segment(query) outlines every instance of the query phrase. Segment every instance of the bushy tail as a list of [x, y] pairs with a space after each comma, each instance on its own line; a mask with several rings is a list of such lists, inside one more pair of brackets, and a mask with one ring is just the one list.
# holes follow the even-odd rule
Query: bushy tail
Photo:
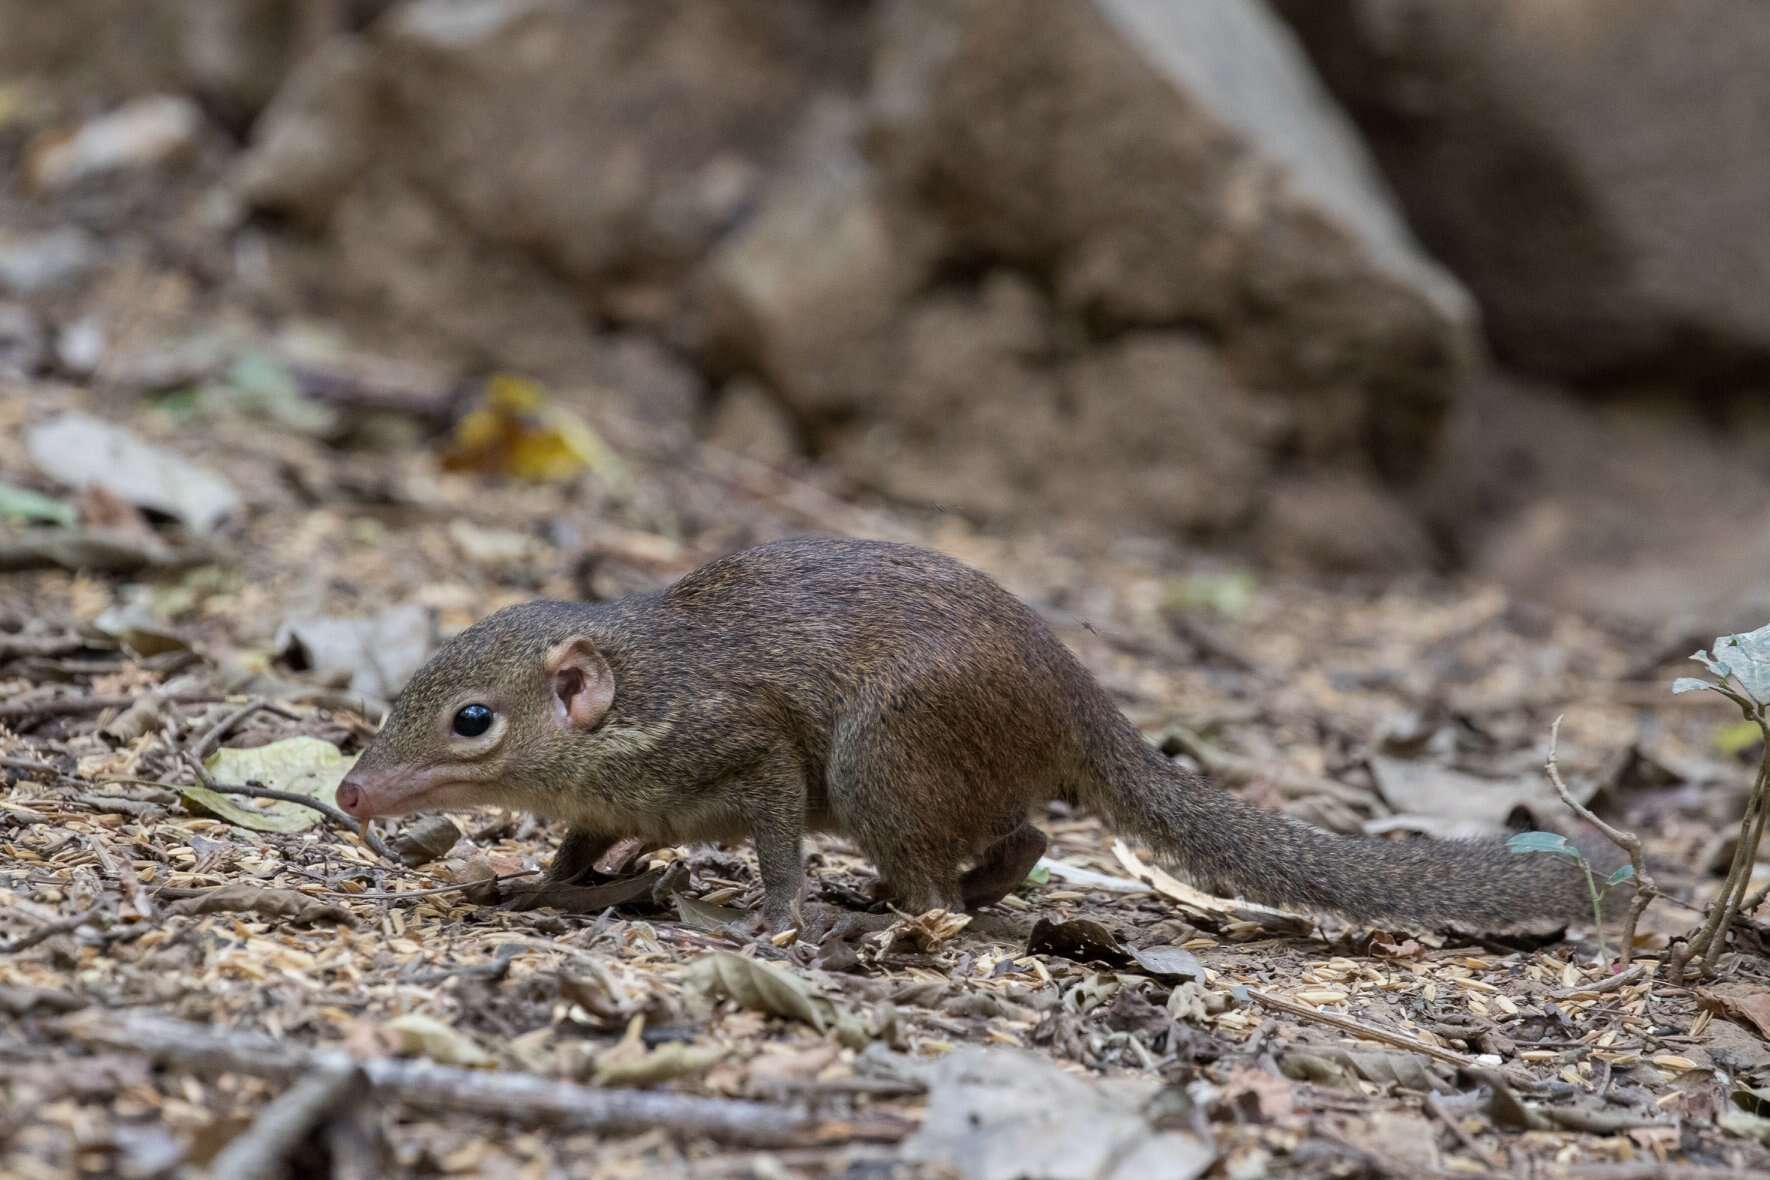
[[1082, 800], [1109, 817], [1115, 826], [1146, 841], [1176, 874], [1203, 891], [1272, 906], [1335, 915], [1358, 921], [1420, 929], [1450, 926], [1473, 932], [1547, 926], [1592, 917], [1591, 898], [1584, 872], [1570, 856], [1512, 853], [1501, 840], [1397, 840], [1336, 834], [1257, 807], [1168, 762], [1132, 732], [1129, 744], [1120, 742], [1095, 761], [1095, 781]]

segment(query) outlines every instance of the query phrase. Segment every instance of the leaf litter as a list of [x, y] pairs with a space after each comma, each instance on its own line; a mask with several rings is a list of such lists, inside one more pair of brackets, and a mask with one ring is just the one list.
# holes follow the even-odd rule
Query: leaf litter
[[[848, 1175], [894, 1166], [907, 1175], [1481, 1174], [1516, 1152], [1542, 1169], [1650, 1168], [1697, 1157], [1744, 1175], [1770, 1166], [1761, 1093], [1770, 1086], [1763, 960], [1732, 953], [1726, 978], [1696, 990], [1600, 971], [1591, 930], [1548, 944], [1472, 931], [1362, 931], [1205, 896], [1061, 804], [1036, 817], [1053, 845], [1035, 878], [983, 915], [899, 915], [871, 909], [863, 865], [840, 842], [814, 839], [804, 940], [752, 943], [741, 930], [761, 892], [747, 848], [632, 849], [599, 880], [513, 907], [563, 835], [557, 825], [493, 812], [403, 822], [384, 855], [317, 807], [208, 792], [191, 760], [217, 785], [266, 786], [325, 802], [400, 676], [358, 682], [359, 661], [276, 661], [282, 623], [417, 610], [443, 634], [509, 601], [656, 587], [710, 555], [769, 536], [852, 524], [825, 496], [742, 491], [693, 462], [647, 460], [643, 429], [598, 412], [592, 444], [569, 429], [527, 451], [491, 430], [481, 460], [451, 472], [434, 450], [347, 450], [304, 430], [265, 432], [260, 407], [215, 400], [196, 409], [207, 444], [188, 455], [243, 492], [214, 561], [187, 574], [29, 572], [9, 579], [0, 598], [0, 1006], [1, 1110], [0, 1159], [17, 1175], [126, 1174], [157, 1157], [195, 1176], [216, 1151], [248, 1138], [291, 1085], [314, 1081], [315, 1127], [355, 1125], [393, 1174]], [[1089, 590], [1090, 618], [1057, 620], [1059, 631], [1155, 739], [1183, 720], [1237, 788], [1258, 802], [1356, 830], [1435, 811], [1449, 783], [1486, 831], [1504, 832], [1519, 800], [1536, 797], [1549, 720], [1567, 709], [1562, 766], [1582, 799], [1636, 824], [1679, 891], [1700, 902], [1715, 888], [1695, 867], [1740, 785], [1712, 743], [1727, 710], [1710, 692], [1638, 706], [1629, 638], [1572, 617], [1522, 626], [1493, 592], [1446, 587], [1380, 596], [1189, 570], [1186, 560], [1105, 559], [905, 516], [891, 525], [995, 571], [1035, 604]], [[318, 1084], [340, 1059], [362, 1063], [361, 1126]], [[1239, 658], [1199, 661], [1171, 611], [1207, 611], [1213, 635]], [[1682, 917], [1650, 914], [1636, 960], [1657, 961]], [[1396, 761], [1439, 784], [1416, 804], [1393, 794]], [[320, 494], [259, 496], [266, 469]], [[288, 388], [270, 369], [233, 374], [272, 397]], [[29, 470], [15, 434], [0, 437], [0, 466]], [[527, 400], [510, 429], [560, 425]], [[1531, 820], [1573, 837], [1564, 815], [1532, 803]], [[108, 611], [146, 606], [128, 627], [93, 625]], [[83, 395], [56, 390], [51, 408], [91, 414]], [[379, 659], [381, 630], [370, 625], [350, 641]], [[135, 1070], [127, 1087], [97, 1081], [104, 1070]], [[182, 545], [177, 522], [143, 525]], [[453, 1069], [442, 1092], [421, 1071]]]

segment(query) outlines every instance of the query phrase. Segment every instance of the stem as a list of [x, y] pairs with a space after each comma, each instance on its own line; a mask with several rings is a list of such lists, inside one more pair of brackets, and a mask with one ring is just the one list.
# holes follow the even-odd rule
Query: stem
[[[1761, 763], [1759, 773], [1742, 819], [1740, 839], [1733, 868], [1725, 884], [1725, 903], [1721, 910], [1721, 916], [1704, 956], [1703, 969], [1705, 973], [1712, 971], [1728, 931], [1740, 909], [1756, 859], [1756, 851], [1763, 834], [1766, 811], [1764, 804], [1766, 788], [1770, 783], [1770, 744], [1766, 744], [1766, 759]], [[1766, 741], [1770, 743], [1770, 731], [1766, 732]]]
[[1610, 961], [1604, 935], [1601, 903], [1602, 899], [1588, 859], [1582, 854], [1577, 854], [1576, 858], [1584, 871], [1588, 884], [1588, 890], [1592, 901], [1600, 969], [1608, 970]]
[[[1649, 904], [1660, 892], [1654, 879], [1647, 873], [1641, 841], [1634, 833], [1618, 829], [1602, 820], [1572, 797], [1559, 772], [1557, 760], [1558, 738], [1562, 717], [1558, 716], [1552, 724], [1550, 745], [1545, 767], [1548, 776], [1562, 802], [1579, 817], [1600, 831], [1608, 840], [1627, 853], [1634, 871], [1632, 895], [1627, 919], [1622, 933], [1621, 966], [1626, 969], [1632, 961], [1636, 932], [1640, 918]], [[1599, 934], [1602, 945], [1602, 930], [1600, 926]]]
[[1758, 848], [1764, 833], [1770, 793], [1770, 724], [1760, 704], [1728, 691], [1728, 696], [1739, 704], [1747, 719], [1757, 723], [1765, 740], [1765, 749], [1741, 822], [1740, 837], [1721, 892], [1702, 923], [1672, 957], [1669, 965], [1674, 978], [1682, 977], [1689, 962], [1701, 954], [1700, 974], [1712, 973], [1722, 948], [1726, 945], [1730, 928], [1743, 906]]

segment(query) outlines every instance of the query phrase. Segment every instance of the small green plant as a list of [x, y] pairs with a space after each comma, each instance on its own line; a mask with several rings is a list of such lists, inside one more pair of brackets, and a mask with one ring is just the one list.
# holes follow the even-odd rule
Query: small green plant
[[1592, 902], [1600, 965], [1608, 969], [1610, 960], [1603, 927], [1603, 899], [1611, 889], [1635, 877], [1634, 865], [1624, 865], [1611, 872], [1600, 885], [1588, 859], [1580, 849], [1560, 834], [1542, 831], [1530, 831], [1514, 835], [1506, 841], [1510, 852], [1525, 854], [1541, 853], [1571, 857], [1585, 873]]

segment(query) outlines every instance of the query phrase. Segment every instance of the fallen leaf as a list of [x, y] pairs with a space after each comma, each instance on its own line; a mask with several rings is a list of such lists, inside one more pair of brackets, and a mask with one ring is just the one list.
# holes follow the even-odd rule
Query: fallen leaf
[[274, 643], [278, 658], [293, 670], [311, 674], [323, 682], [385, 699], [395, 696], [428, 657], [436, 642], [435, 624], [430, 612], [420, 605], [408, 604], [388, 608], [368, 617], [321, 616], [287, 621], [279, 628]]
[[442, 1064], [474, 1067], [494, 1064], [494, 1059], [469, 1036], [434, 1018], [420, 1013], [408, 1013], [386, 1023], [383, 1027], [392, 1037], [395, 1051], [408, 1056], [421, 1056]]
[[421, 818], [407, 825], [391, 843], [392, 848], [408, 866], [422, 865], [446, 856], [461, 839], [462, 833], [458, 825], [447, 816], [434, 815]]
[[1705, 1008], [1748, 1022], [1766, 1039], [1770, 1041], [1770, 991], [1759, 985], [1729, 981], [1698, 992], [1698, 999]]
[[[331, 803], [338, 785], [357, 757], [343, 755], [336, 747], [320, 739], [302, 736], [248, 749], [226, 748], [217, 751], [205, 761], [205, 767], [218, 780], [233, 784], [257, 784]], [[319, 823], [323, 816], [317, 810], [291, 802], [227, 795], [200, 787], [186, 787], [180, 793], [185, 802], [207, 813], [251, 830], [286, 833], [303, 831]]]
[[347, 908], [337, 902], [312, 897], [294, 890], [263, 887], [242, 882], [211, 889], [197, 896], [181, 899], [167, 908], [171, 914], [196, 915], [223, 912], [254, 912], [300, 925], [323, 923], [354, 926], [356, 921]]
[[1028, 953], [1054, 955], [1080, 962], [1101, 962], [1122, 967], [1129, 961], [1129, 956], [1111, 931], [1099, 923], [1085, 919], [1054, 921], [1048, 918], [1040, 918], [1031, 931], [1026, 949]]
[[665, 877], [665, 870], [655, 869], [644, 873], [596, 886], [585, 886], [556, 882], [544, 882], [534, 885], [512, 885], [506, 888], [504, 907], [524, 911], [548, 907], [571, 913], [597, 913], [615, 906], [652, 901], [660, 883]]
[[[1375, 755], [1368, 761], [1380, 796], [1396, 814], [1365, 824], [1366, 831], [1375, 834], [1396, 830], [1415, 831], [1441, 838], [1506, 835], [1510, 816], [1521, 809], [1538, 825], [1559, 814], [1562, 806], [1551, 788], [1541, 776], [1489, 779], [1429, 762]], [[1585, 803], [1596, 788], [1596, 782], [1572, 787], [1576, 799]]]
[[1397, 1085], [1403, 1088], [1422, 1092], [1447, 1087], [1451, 1081], [1448, 1072], [1439, 1072], [1425, 1057], [1401, 1051], [1333, 1049], [1317, 1046], [1309, 1049], [1285, 1052], [1279, 1059], [1280, 1070], [1286, 1077], [1349, 1089], [1351, 1076], [1382, 1085]]
[[920, 915], [901, 917], [883, 932], [882, 943], [888, 953], [930, 953], [955, 937], [969, 925], [971, 920], [969, 915], [937, 909]]
[[1731, 1097], [1736, 1106], [1747, 1113], [1762, 1117], [1770, 1117], [1770, 1088], [1751, 1088], [1741, 1087], [1733, 1092]]
[[1202, 979], [1204, 974], [1203, 965], [1193, 953], [1181, 947], [1170, 945], [1157, 945], [1148, 947], [1126, 947], [1127, 952], [1133, 963], [1151, 976], [1165, 980], [1187, 980]]
[[1724, 1110], [1717, 1115], [1716, 1122], [1721, 1129], [1729, 1134], [1744, 1138], [1751, 1138], [1770, 1143], [1770, 1118], [1752, 1114], [1742, 1110]]
[[70, 527], [77, 523], [78, 515], [73, 506], [63, 501], [11, 484], [0, 482], [0, 519], [46, 523]]
[[550, 403], [541, 385], [523, 378], [502, 374], [490, 378], [480, 402], [463, 416], [443, 457], [444, 468], [506, 475], [535, 482], [565, 481], [588, 471], [616, 479], [621, 468], [612, 451], [586, 422], [566, 408]]
[[334, 409], [306, 396], [294, 371], [283, 359], [271, 353], [253, 351], [240, 354], [229, 367], [220, 381], [199, 391], [194, 403], [199, 410], [210, 404], [217, 404], [265, 419], [274, 424], [305, 435], [323, 436], [335, 431], [340, 417]]
[[644, 1016], [635, 1016], [629, 1024], [627, 1032], [617, 1045], [599, 1055], [595, 1060], [592, 1079], [598, 1085], [623, 1086], [649, 1086], [704, 1072], [727, 1056], [728, 1051], [721, 1046], [674, 1041], [651, 1047], [645, 1045], [642, 1038]]
[[1222, 1101], [1239, 1121], [1282, 1123], [1291, 1117], [1295, 1088], [1287, 1079], [1252, 1065], [1240, 1065], [1233, 1068], [1224, 1082]]
[[133, 99], [70, 130], [47, 131], [32, 141], [25, 154], [26, 173], [33, 187], [45, 192], [63, 189], [85, 179], [117, 171], [144, 168], [166, 161], [190, 150], [203, 126], [202, 109], [189, 98], [173, 95], [144, 95]]
[[748, 919], [748, 912], [740, 909], [706, 902], [678, 892], [673, 896], [678, 913], [683, 924], [695, 929], [710, 932], [721, 930]]
[[137, 587], [121, 602], [100, 613], [91, 623], [92, 629], [122, 644], [137, 655], [148, 657], [168, 652], [190, 650], [189, 640], [179, 634], [151, 605], [151, 592], [144, 587]]
[[208, 533], [243, 507], [240, 496], [226, 480], [171, 450], [146, 442], [127, 429], [81, 413], [66, 413], [26, 430], [26, 449], [37, 468], [55, 481], [78, 490], [100, 485], [132, 504], [174, 517], [196, 533]]
[[903, 1143], [901, 1154], [906, 1161], [931, 1165], [971, 1180], [1188, 1180], [1203, 1174], [1217, 1157], [1212, 1145], [1190, 1132], [1156, 1130], [1147, 1115], [1095, 1081], [1074, 1075], [1030, 1052], [960, 1047], [918, 1073], [929, 1087], [926, 1115], [920, 1129]]
[[767, 1094], [795, 1082], [806, 1082], [815, 1078], [837, 1060], [840, 1050], [838, 1045], [826, 1042], [808, 1048], [786, 1049], [767, 1047], [746, 1065], [745, 1090], [753, 1094]]
[[801, 1022], [821, 1032], [826, 1031], [835, 1020], [835, 1005], [803, 979], [762, 963], [730, 952], [716, 951], [702, 957], [689, 968], [686, 979], [690, 987], [712, 998], [730, 999], [743, 1007]]

